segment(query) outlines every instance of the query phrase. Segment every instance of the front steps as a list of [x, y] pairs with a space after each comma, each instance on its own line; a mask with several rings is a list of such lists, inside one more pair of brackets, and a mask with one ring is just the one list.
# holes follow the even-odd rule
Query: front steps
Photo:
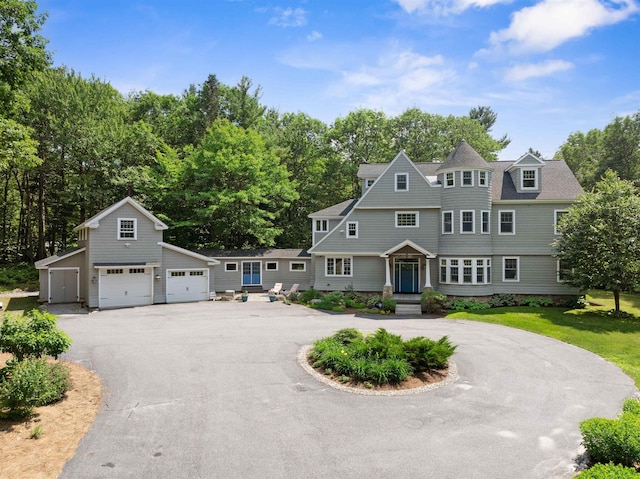
[[415, 315], [419, 316], [422, 314], [421, 309], [421, 305], [418, 303], [396, 303], [395, 315]]

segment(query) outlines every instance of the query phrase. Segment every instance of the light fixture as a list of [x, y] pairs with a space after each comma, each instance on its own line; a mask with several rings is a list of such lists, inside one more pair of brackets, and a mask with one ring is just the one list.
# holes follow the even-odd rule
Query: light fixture
[[156, 280], [160, 280], [161, 277], [160, 274], [156, 274], [155, 277]]
[[94, 284], [98, 281], [97, 280], [96, 276], [92, 276], [91, 281], [92, 284]]

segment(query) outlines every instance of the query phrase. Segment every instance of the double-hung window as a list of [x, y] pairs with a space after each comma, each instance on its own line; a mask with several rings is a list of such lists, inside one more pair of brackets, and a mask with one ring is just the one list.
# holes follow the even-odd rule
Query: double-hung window
[[326, 266], [325, 271], [326, 276], [352, 276], [352, 257], [326, 257], [325, 266]]
[[558, 235], [559, 233], [560, 235], [558, 228], [559, 223], [563, 215], [567, 214], [569, 212], [566, 210], [554, 210], [554, 234]]
[[521, 174], [521, 189], [526, 190], [534, 190], [538, 188], [538, 169], [522, 169]]
[[133, 218], [118, 218], [118, 232], [117, 232], [119, 240], [137, 240], [137, 219]]
[[396, 173], [395, 176], [395, 190], [396, 192], [403, 191], [408, 191], [409, 189], [409, 177], [408, 173]]
[[567, 280], [568, 276], [572, 271], [567, 265], [565, 261], [558, 259], [557, 262], [557, 281], [559, 282], [563, 282]]
[[348, 238], [357, 239], [358, 237], [358, 222], [354, 222], [352, 221], [346, 223], [346, 237]]
[[474, 219], [475, 215], [473, 210], [469, 211], [460, 211], [461, 223], [461, 234], [471, 234], [475, 233]]
[[516, 231], [515, 228], [515, 211], [511, 210], [508, 211], [502, 210], [499, 213], [500, 223], [499, 230], [499, 234], [508, 235], [514, 235]]
[[519, 257], [503, 257], [503, 282], [519, 282]]
[[418, 212], [414, 211], [399, 211], [395, 213], [395, 226], [398, 228], [415, 228], [419, 227]]
[[478, 182], [479, 186], [484, 187], [488, 186], [487, 176], [487, 172], [485, 171], [479, 171], [479, 177]]
[[319, 219], [315, 221], [315, 231], [318, 232], [328, 232], [328, 220], [324, 219]]
[[448, 172], [446, 173], [445, 174], [445, 183], [444, 187], [447, 188], [456, 186], [455, 185], [455, 181], [454, 172]]
[[462, 171], [462, 186], [473, 186], [473, 171]]
[[484, 234], [490, 234], [490, 211], [486, 210], [481, 212], [481, 233]]
[[465, 284], [474, 285], [489, 284], [491, 281], [491, 260], [488, 258], [440, 258], [440, 283], [447, 284]]
[[454, 232], [453, 219], [453, 211], [446, 211], [442, 213], [442, 234], [451, 234]]

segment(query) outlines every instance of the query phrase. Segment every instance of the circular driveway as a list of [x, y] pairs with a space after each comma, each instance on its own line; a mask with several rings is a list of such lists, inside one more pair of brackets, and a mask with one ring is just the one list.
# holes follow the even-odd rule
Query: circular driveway
[[[633, 381], [613, 365], [586, 351], [542, 336], [490, 324], [438, 319], [372, 318], [328, 314], [294, 305], [250, 301], [246, 303], [210, 302], [151, 306], [60, 317], [59, 324], [75, 341], [65, 357], [97, 372], [103, 381], [103, 408], [60, 478], [397, 478], [571, 478], [574, 460], [580, 449], [579, 421], [594, 416], [617, 416], [623, 399], [637, 393]], [[296, 358], [299, 348], [346, 326], [372, 332], [381, 327], [407, 338], [421, 335], [436, 339], [446, 334], [458, 348], [453, 358], [458, 367], [459, 379], [446, 387], [420, 394], [394, 397], [354, 395], [322, 384], [302, 369]]]

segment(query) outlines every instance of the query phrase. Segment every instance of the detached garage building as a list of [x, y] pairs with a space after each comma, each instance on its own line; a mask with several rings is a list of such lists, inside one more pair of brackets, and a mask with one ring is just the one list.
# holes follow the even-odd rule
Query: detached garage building
[[177, 247], [163, 242], [163, 232], [168, 227], [131, 198], [128, 197], [104, 210], [75, 228], [78, 235], [78, 247], [36, 262], [40, 275], [40, 300], [49, 303], [81, 302], [90, 307], [113, 308], [147, 305], [157, 303], [199, 301], [208, 300], [215, 296], [213, 267], [220, 263], [213, 258]]

